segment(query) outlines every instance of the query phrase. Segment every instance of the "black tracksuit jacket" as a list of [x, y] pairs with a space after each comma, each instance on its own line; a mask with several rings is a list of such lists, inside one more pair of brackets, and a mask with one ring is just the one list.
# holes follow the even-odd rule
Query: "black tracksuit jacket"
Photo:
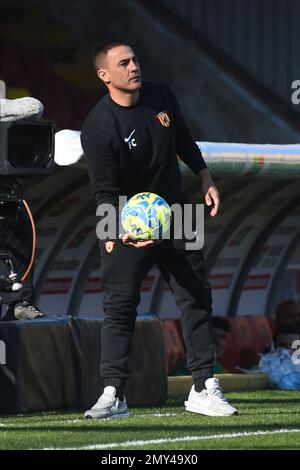
[[118, 204], [118, 195], [125, 195], [129, 198], [137, 193], [146, 191], [155, 193], [164, 198], [170, 205], [185, 200], [181, 191], [181, 174], [178, 162], [177, 155], [184, 161], [195, 174], [206, 167], [200, 150], [192, 138], [182, 115], [175, 96], [167, 84], [160, 82], [144, 82], [140, 94], [140, 98], [136, 105], [128, 107], [120, 106], [112, 100], [109, 94], [105, 95], [92, 110], [87, 117], [82, 127], [81, 140], [92, 188], [97, 204], [106, 203]]

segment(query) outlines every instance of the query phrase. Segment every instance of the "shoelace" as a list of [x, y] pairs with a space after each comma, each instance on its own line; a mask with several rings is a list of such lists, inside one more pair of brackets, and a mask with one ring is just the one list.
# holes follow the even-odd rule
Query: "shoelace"
[[211, 389], [210, 394], [215, 396], [225, 403], [228, 404], [228, 402], [224, 395], [223, 395], [222, 391], [220, 387], [216, 387], [216, 388]]
[[97, 403], [99, 403], [104, 404], [108, 406], [113, 405], [115, 401], [115, 397], [113, 397], [110, 395], [102, 394]]
[[40, 316], [44, 316], [44, 314], [32, 305], [30, 305], [23, 308], [28, 308], [26, 309], [33, 311], [31, 312], [36, 313]]
[[36, 312], [41, 313], [40, 311], [35, 308], [36, 307], [29, 305], [31, 306], [25, 307], [31, 310], [32, 311]]

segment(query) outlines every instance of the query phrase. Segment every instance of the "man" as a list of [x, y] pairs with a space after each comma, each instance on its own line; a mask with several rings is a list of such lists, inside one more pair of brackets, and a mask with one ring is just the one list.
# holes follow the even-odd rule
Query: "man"
[[[93, 109], [83, 124], [81, 136], [81, 141], [86, 159], [90, 179], [97, 205], [108, 203], [118, 207], [118, 195], [125, 195], [129, 198], [137, 193], [146, 191], [153, 192], [164, 198], [171, 205], [176, 202], [183, 204], [186, 200], [181, 191], [181, 177], [177, 155], [197, 174], [201, 177], [206, 203], [212, 205], [211, 216], [216, 216], [219, 205], [219, 196], [199, 150], [189, 133], [174, 95], [168, 86], [162, 83], [142, 83], [140, 65], [131, 47], [124, 42], [113, 41], [102, 45], [95, 50], [94, 63], [97, 74], [107, 87], [108, 93]], [[211, 337], [211, 290], [205, 274], [202, 250], [187, 251], [177, 240], [135, 241], [126, 234], [120, 239], [100, 240], [101, 262], [101, 279], [104, 292], [104, 303], [105, 319], [102, 331], [102, 345], [100, 371], [105, 383], [104, 392], [94, 406], [84, 414], [88, 418], [104, 418], [114, 416], [128, 416], [128, 409], [123, 392], [125, 381], [129, 376], [128, 367], [128, 358], [135, 326], [136, 310], [140, 300], [140, 284], [155, 261], [169, 285], [182, 312], [183, 333], [187, 350], [187, 365], [192, 374], [194, 383], [185, 405], [187, 410], [213, 416], [237, 414], [237, 410], [229, 405], [222, 393], [217, 380], [213, 378], [213, 349]]]

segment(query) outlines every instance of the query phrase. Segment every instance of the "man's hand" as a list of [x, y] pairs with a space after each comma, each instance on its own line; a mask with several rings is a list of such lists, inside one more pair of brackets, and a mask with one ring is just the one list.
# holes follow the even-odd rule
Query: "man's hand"
[[122, 242], [126, 245], [128, 245], [132, 246], [136, 248], [142, 248], [151, 247], [156, 244], [159, 243], [160, 243], [161, 240], [137, 240], [130, 238], [129, 234], [125, 234], [122, 238]]
[[210, 186], [206, 192], [205, 195], [205, 201], [208, 206], [212, 206], [211, 205], [213, 202], [213, 207], [210, 213], [211, 216], [214, 217], [217, 215], [220, 204], [220, 200], [219, 193], [216, 187], [214, 186]]
[[202, 179], [202, 190], [205, 196], [205, 201], [208, 206], [211, 206], [213, 203], [213, 207], [210, 213], [211, 216], [214, 217], [217, 215], [220, 204], [220, 196], [218, 191], [212, 179], [208, 170], [209, 169], [205, 169], [200, 172], [199, 173]]

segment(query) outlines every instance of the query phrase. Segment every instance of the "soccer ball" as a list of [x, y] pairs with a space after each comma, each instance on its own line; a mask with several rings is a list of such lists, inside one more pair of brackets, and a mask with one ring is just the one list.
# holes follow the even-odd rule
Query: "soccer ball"
[[150, 192], [144, 192], [142, 193], [138, 193], [128, 200], [122, 211], [121, 219], [124, 230], [134, 239], [146, 240], [151, 239], [159, 239], [167, 232], [170, 227], [172, 215], [171, 210], [167, 202], [159, 196]]

